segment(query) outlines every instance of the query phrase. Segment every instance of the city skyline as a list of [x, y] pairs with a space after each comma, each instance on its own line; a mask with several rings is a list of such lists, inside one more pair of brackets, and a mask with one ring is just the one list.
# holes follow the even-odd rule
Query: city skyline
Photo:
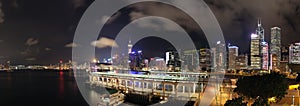
[[28, 105], [32, 106], [49, 105], [59, 106], [72, 105], [101, 105], [105, 106], [124, 105], [202, 106], [253, 105], [300, 105], [300, 0], [188, 0], [0, 0], [0, 94], [0, 105]]
[[[50, 64], [57, 63], [61, 60], [67, 61], [71, 59], [71, 47], [81, 46], [80, 45], [72, 42], [75, 29], [80, 18], [84, 11], [94, 0], [86, 0], [62, 1], [58, 0], [46, 1], [31, 0], [27, 1], [11, 0], [13, 1], [1, 1], [2, 7], [1, 5], [2, 14], [0, 28], [0, 48], [3, 52], [0, 52], [0, 63], [10, 60], [14, 64]], [[230, 43], [239, 46], [240, 53], [250, 53], [250, 35], [255, 31], [257, 19], [260, 18], [263, 26], [265, 29], [265, 37], [266, 42], [270, 43], [271, 29], [273, 27], [277, 27], [281, 28], [282, 45], [287, 46], [293, 43], [299, 42], [299, 39], [294, 39], [299, 36], [299, 27], [300, 23], [299, 18], [300, 13], [299, 9], [300, 1], [294, 1], [290, 2], [286, 1], [278, 1], [274, 2], [270, 0], [262, 1], [214, 1], [206, 1], [212, 10], [220, 24], [225, 36], [226, 43]], [[159, 4], [155, 4], [150, 6], [146, 6], [142, 9], [143, 6], [134, 6], [126, 8], [120, 11], [115, 20], [110, 24], [108, 24], [108, 28], [114, 28], [118, 29], [121, 26], [130, 22], [131, 18], [134, 18], [145, 15], [159, 15], [166, 11], [163, 11], [159, 14], [154, 14], [152, 8], [160, 7], [170, 11], [177, 11], [172, 8], [163, 6]], [[155, 41], [155, 40], [142, 41], [133, 47], [134, 49], [145, 48], [151, 48], [150, 53], [144, 55], [164, 55], [165, 47], [164, 49], [154, 48], [159, 46], [157, 44], [151, 45], [147, 43]], [[201, 31], [188, 27], [187, 30], [191, 36], [200, 36], [194, 41], [198, 49], [203, 48], [203, 42], [197, 39], [203, 39]], [[172, 18], [177, 21], [184, 27], [184, 23], [180, 23], [177, 17], [182, 17], [185, 19], [184, 15], [179, 14], [179, 16], [175, 15], [165, 16]], [[108, 33], [115, 31], [112, 29], [103, 33], [109, 38], [112, 38]], [[276, 6], [266, 6], [262, 4], [273, 4]], [[280, 4], [284, 4], [282, 8], [278, 8]], [[238, 3], [242, 7], [236, 6]], [[168, 44], [168, 42], [164, 42], [164, 44]], [[96, 54], [100, 55], [101, 53]]]

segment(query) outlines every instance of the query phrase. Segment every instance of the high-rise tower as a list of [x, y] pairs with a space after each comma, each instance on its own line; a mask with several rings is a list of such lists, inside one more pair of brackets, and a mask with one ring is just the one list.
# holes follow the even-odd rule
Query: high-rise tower
[[262, 47], [261, 51], [262, 55], [262, 67], [261, 68], [265, 70], [269, 70], [269, 51], [268, 47], [269, 47], [267, 42], [261, 42], [261, 47]]
[[221, 71], [225, 70], [227, 64], [226, 57], [227, 53], [226, 55], [226, 50], [225, 43], [220, 41], [219, 40], [214, 48], [211, 48], [212, 50], [211, 49], [212, 53], [211, 51], [212, 55], [211, 53], [212, 57], [212, 69], [215, 71]]
[[261, 64], [262, 60], [261, 62], [260, 46], [260, 40], [259, 35], [255, 34], [252, 34], [251, 37], [250, 53], [250, 63], [251, 63], [250, 65], [252, 69], [261, 69]]
[[278, 27], [274, 27], [272, 28], [271, 29], [271, 39], [270, 50], [271, 48], [270, 53], [271, 58], [272, 56], [271, 61], [271, 66], [273, 70], [274, 68], [274, 70], [278, 68], [279, 68], [280, 64], [281, 56], [281, 29]]
[[129, 55], [132, 51], [133, 44], [132, 46], [131, 42], [131, 38], [128, 43], [128, 53]]
[[291, 44], [289, 48], [289, 63], [292, 64], [300, 64], [300, 43], [293, 43], [295, 44]]
[[228, 52], [229, 50], [228, 59], [228, 69], [231, 70], [235, 70], [235, 66], [236, 62], [235, 64], [236, 58], [238, 55], [238, 49], [240, 49], [236, 46], [228, 45]]
[[252, 34], [251, 37], [251, 45], [250, 49], [251, 53], [250, 52], [251, 67], [254, 69], [263, 69], [261, 68], [267, 69], [269, 59], [268, 46], [264, 39], [264, 28], [262, 26], [261, 19], [258, 19], [257, 27], [256, 30], [256, 34]]
[[264, 40], [264, 28], [262, 26], [261, 19], [258, 19], [257, 27], [256, 30], [256, 34], [259, 35], [260, 42], [263, 42]]

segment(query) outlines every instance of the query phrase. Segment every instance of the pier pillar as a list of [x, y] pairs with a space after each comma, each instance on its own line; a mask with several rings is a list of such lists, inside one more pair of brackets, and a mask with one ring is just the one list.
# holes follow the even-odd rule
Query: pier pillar
[[152, 93], [154, 93], [155, 85], [154, 81], [152, 81]]
[[142, 82], [142, 93], [144, 90], [144, 79]]
[[172, 85], [172, 93], [175, 93], [175, 85]]
[[165, 82], [162, 82], [163, 89], [162, 87], [163, 93], [163, 99], [165, 99]]
[[108, 77], [106, 77], [106, 85], [108, 88]]
[[120, 81], [122, 84], [122, 80], [118, 79], [116, 79], [117, 83], [117, 88], [120, 89]]
[[176, 83], [175, 86], [175, 99], [177, 99], [178, 93], [178, 83]]
[[136, 81], [132, 80], [133, 84], [132, 82], [133, 88], [133, 92], [135, 89], [135, 82]]
[[125, 88], [127, 89], [128, 84], [128, 80], [125, 80]]
[[196, 84], [194, 82], [193, 84], [193, 93], [195, 93], [196, 88]]
[[201, 85], [201, 92], [205, 91], [204, 90], [203, 86], [204, 87], [203, 85], [205, 84], [201, 83], [200, 87]]
[[89, 81], [92, 82], [92, 76], [89, 76]]
[[104, 83], [104, 77], [101, 77], [102, 81], [101, 81], [103, 85]]

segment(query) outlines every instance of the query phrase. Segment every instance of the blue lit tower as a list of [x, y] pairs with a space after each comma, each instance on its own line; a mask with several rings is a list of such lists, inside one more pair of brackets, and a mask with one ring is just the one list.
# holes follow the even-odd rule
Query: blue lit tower
[[264, 40], [264, 28], [263, 28], [261, 23], [261, 19], [258, 19], [257, 28], [256, 29], [256, 33], [258, 36], [260, 40], [260, 42], [263, 42]]
[[129, 56], [129, 61], [130, 61], [129, 65], [131, 70], [141, 70], [142, 69], [144, 65], [143, 62], [142, 51], [139, 51], [137, 52], [134, 51], [130, 53]]

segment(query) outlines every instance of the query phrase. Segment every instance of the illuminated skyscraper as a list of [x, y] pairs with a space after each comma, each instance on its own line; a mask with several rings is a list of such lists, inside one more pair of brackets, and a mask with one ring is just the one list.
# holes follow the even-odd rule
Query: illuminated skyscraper
[[260, 42], [263, 42], [264, 40], [264, 28], [262, 26], [261, 19], [258, 19], [257, 28], [256, 29], [256, 33], [258, 36], [260, 40]]
[[230, 70], [234, 70], [235, 68], [235, 64], [236, 58], [238, 55], [238, 49], [240, 49], [236, 46], [233, 46], [229, 45], [228, 48], [229, 53], [228, 56], [228, 69]]
[[[261, 21], [259, 18], [258, 21], [256, 30], [256, 34], [251, 34], [251, 38], [250, 53], [251, 51], [250, 56], [251, 68], [254, 69], [261, 69], [263, 68], [264, 64], [263, 64], [264, 62], [266, 66], [267, 61], [266, 63], [263, 58], [264, 58], [265, 53], [263, 53], [263, 49], [267, 49], [268, 47], [267, 48], [264, 42], [263, 44], [264, 40], [264, 30], [262, 26]], [[265, 68], [267, 67], [264, 67], [264, 69]], [[264, 52], [266, 52], [265, 50]]]
[[167, 52], [166, 53], [166, 63], [169, 71], [181, 71], [181, 62], [179, 57], [178, 52], [174, 51], [169, 51]]
[[164, 58], [156, 57], [155, 58], [151, 58], [150, 61], [149, 66], [151, 70], [165, 70], [166, 68], [166, 61], [165, 63]]
[[199, 70], [199, 50], [186, 50], [182, 52], [181, 55], [182, 61], [183, 59], [182, 65], [184, 66], [184, 70], [192, 71], [197, 70]]
[[260, 39], [259, 35], [255, 34], [251, 34], [251, 38], [250, 53], [250, 63], [251, 63], [250, 65], [252, 69], [261, 69], [261, 64], [262, 60], [261, 62], [260, 46]]
[[130, 53], [129, 56], [129, 61], [130, 61], [129, 65], [131, 70], [141, 70], [144, 66], [143, 62], [142, 51], [139, 51], [137, 52], [134, 51]]
[[271, 40], [270, 49], [271, 63], [270, 68], [272, 68], [272, 70], [276, 70], [278, 67], [279, 69], [281, 57], [281, 29], [278, 27], [274, 27], [272, 28], [271, 29]]
[[200, 60], [199, 58], [199, 64], [202, 71], [206, 71], [210, 70], [211, 66], [211, 61], [212, 63], [211, 56], [211, 50], [207, 48], [204, 48], [200, 49], [200, 58], [199, 56]]
[[268, 43], [266, 42], [262, 42], [261, 44], [262, 50], [261, 48], [262, 58], [262, 69], [267, 70], [269, 69], [269, 54]]
[[226, 59], [226, 48], [224, 43], [219, 41], [218, 41], [214, 49], [213, 47], [211, 51], [213, 59], [212, 60], [212, 69], [215, 71], [223, 71], [225, 68], [227, 63], [225, 62], [227, 62]]
[[300, 43], [296, 43], [291, 45], [290, 44], [289, 51], [289, 63], [292, 64], [300, 64]]
[[128, 53], [129, 55], [132, 51], [133, 44], [132, 46], [131, 41], [132, 40], [129, 40], [128, 47]]
[[238, 70], [244, 70], [248, 69], [248, 56], [246, 55], [240, 55], [236, 57], [235, 65], [235, 69]]

